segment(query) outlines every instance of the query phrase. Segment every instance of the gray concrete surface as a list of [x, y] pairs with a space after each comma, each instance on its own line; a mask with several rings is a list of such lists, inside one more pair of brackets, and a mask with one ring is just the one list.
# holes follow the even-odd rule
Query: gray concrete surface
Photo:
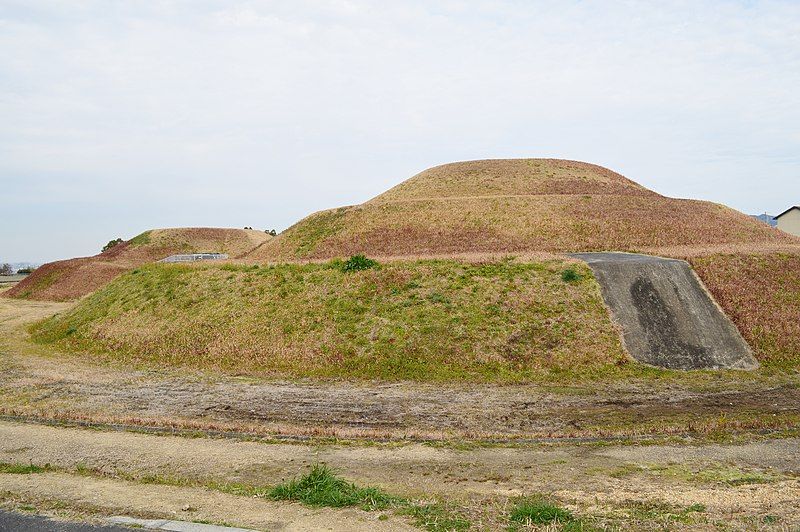
[[53, 520], [43, 516], [22, 514], [0, 510], [0, 532], [131, 532], [130, 528], [118, 526], [100, 526], [83, 523], [78, 523]]
[[159, 519], [140, 519], [123, 516], [117, 516], [106, 519], [109, 523], [126, 525], [155, 530], [162, 530], [176, 532], [257, 532], [249, 529], [221, 526], [208, 524], [183, 521]]
[[752, 369], [759, 366], [749, 348], [734, 325], [711, 298], [703, 287], [686, 261], [643, 255], [620, 253], [580, 253], [571, 255], [587, 262], [601, 286], [603, 296], [615, 319], [622, 328], [624, 341], [628, 351], [637, 361], [654, 366], [672, 369]]

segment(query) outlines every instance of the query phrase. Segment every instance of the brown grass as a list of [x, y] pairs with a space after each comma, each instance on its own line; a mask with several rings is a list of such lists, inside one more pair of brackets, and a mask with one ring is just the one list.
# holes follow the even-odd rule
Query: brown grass
[[525, 196], [437, 199], [374, 203], [318, 213], [303, 220], [247, 257], [262, 260], [293, 260], [299, 258], [324, 258], [362, 253], [371, 255], [418, 256], [458, 253], [506, 253], [600, 251], [607, 250], [630, 251], [700, 246], [767, 245], [783, 246], [800, 245], [800, 240], [775, 230], [738, 212], [723, 206], [706, 202], [640, 195], [539, 195]]
[[512, 160], [483, 160], [452, 163], [428, 169], [373, 199], [370, 203], [391, 202], [410, 199], [491, 196], [573, 194], [600, 194], [657, 196], [657, 194], [610, 170], [596, 165], [574, 161], [550, 159], [516, 159]]
[[3, 296], [39, 300], [64, 301], [77, 299], [100, 288], [121, 274], [144, 264], [156, 261], [176, 253], [202, 252], [209, 251], [227, 253], [233, 257], [238, 257], [252, 250], [272, 237], [260, 231], [216, 228], [179, 228], [151, 230], [92, 257], [77, 258], [45, 264], [24, 280], [3, 294]]
[[749, 254], [717, 254], [708, 256], [690, 257], [690, 262], [716, 299], [735, 323], [762, 363], [781, 366], [796, 366], [800, 358], [800, 253], [753, 253]]
[[30, 299], [56, 301], [65, 301], [78, 298], [103, 286], [129, 269], [125, 266], [87, 258], [77, 258], [45, 264], [39, 268], [31, 275], [7, 292], [4, 296]]

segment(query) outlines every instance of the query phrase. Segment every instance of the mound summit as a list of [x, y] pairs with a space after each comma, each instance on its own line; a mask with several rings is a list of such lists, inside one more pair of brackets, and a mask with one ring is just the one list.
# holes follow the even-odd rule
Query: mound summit
[[380, 256], [418, 256], [466, 253], [618, 251], [649, 252], [684, 246], [755, 244], [796, 244], [800, 241], [770, 228], [733, 209], [711, 202], [668, 198], [650, 190], [611, 170], [588, 163], [551, 159], [518, 159], [459, 162], [428, 169], [384, 193], [360, 205], [343, 207], [312, 214], [247, 256], [256, 260], [318, 259], [362, 253]]
[[43, 265], [28, 277], [6, 292], [4, 296], [28, 299], [63, 301], [79, 298], [98, 289], [123, 273], [147, 263], [156, 261], [173, 254], [214, 251], [228, 254], [232, 257], [239, 257], [251, 251], [272, 237], [260, 231], [253, 230], [218, 228], [175, 228], [150, 230], [94, 256], [57, 261]]

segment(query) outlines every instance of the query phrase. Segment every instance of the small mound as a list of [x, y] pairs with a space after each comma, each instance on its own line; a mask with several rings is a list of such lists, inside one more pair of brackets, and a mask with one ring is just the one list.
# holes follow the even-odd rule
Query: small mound
[[701, 201], [673, 199], [659, 195], [608, 169], [585, 163], [547, 159], [477, 161], [449, 164], [425, 171], [381, 195], [361, 205], [320, 212], [305, 218], [248, 256], [256, 260], [323, 259], [360, 253], [384, 256], [434, 256], [458, 253], [498, 253], [607, 251], [656, 252], [661, 248], [688, 246], [719, 246], [739, 244], [798, 244], [800, 240], [772, 229], [748, 216], [721, 205]]
[[627, 360], [590, 270], [584, 265], [562, 260], [526, 263], [510, 261], [473, 263], [449, 260], [393, 261], [355, 271], [340, 262], [264, 266], [229, 264], [176, 265], [154, 264], [129, 272], [81, 301], [72, 309], [38, 324], [33, 332], [35, 341], [60, 344], [71, 351], [86, 351], [102, 358], [259, 375], [426, 381], [516, 381], [556, 374], [609, 372]]
[[65, 301], [79, 298], [98, 289], [126, 271], [176, 253], [216, 251], [228, 254], [232, 257], [239, 257], [251, 251], [271, 238], [268, 234], [253, 230], [214, 228], [177, 228], [150, 230], [117, 245], [95, 256], [58, 261], [43, 265], [22, 281], [3, 294], [3, 296], [38, 300]]

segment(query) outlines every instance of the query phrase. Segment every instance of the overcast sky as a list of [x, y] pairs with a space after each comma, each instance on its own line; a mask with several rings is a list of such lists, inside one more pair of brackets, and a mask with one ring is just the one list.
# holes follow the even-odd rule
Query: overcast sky
[[66, 1], [0, 1], [0, 261], [42, 261], [96, 253], [110, 238], [129, 238], [148, 228], [183, 226], [284, 228], [314, 210], [362, 202], [425, 168], [456, 160], [515, 157], [560, 157], [606, 165], [663, 194], [717, 201], [749, 213], [778, 212], [800, 201], [800, 2], [664, 1], [326, 1]]

